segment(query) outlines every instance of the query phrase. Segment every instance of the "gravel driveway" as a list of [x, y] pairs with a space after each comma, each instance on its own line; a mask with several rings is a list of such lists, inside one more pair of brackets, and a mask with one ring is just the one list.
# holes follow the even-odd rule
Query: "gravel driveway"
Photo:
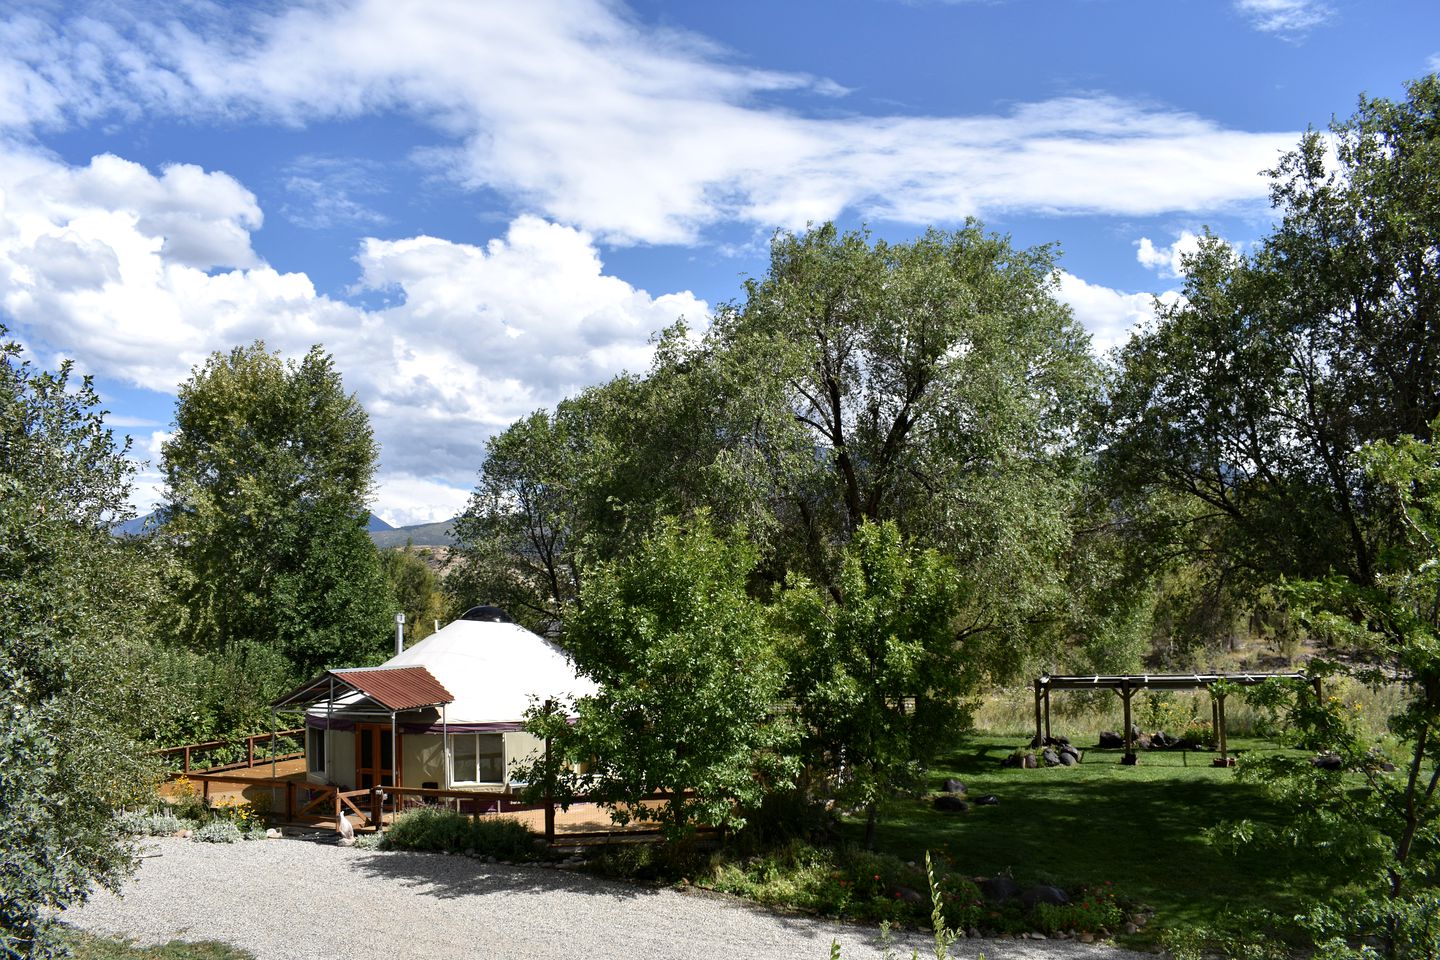
[[[341, 957], [351, 960], [439, 960], [593, 958], [624, 960], [697, 960], [707, 957], [766, 960], [826, 960], [832, 938], [840, 942], [845, 960], [879, 958], [874, 929], [774, 914], [711, 895], [640, 888], [544, 867], [491, 865], [461, 857], [361, 850], [302, 840], [273, 840], [224, 845], [165, 838], [146, 842], [147, 858], [119, 897], [101, 891], [86, 906], [68, 911], [64, 919], [85, 931], [124, 936], [146, 944], [174, 939], [226, 941], [253, 952], [261, 960], [305, 960]], [[1147, 955], [1068, 941], [961, 940], [952, 950], [956, 957], [995, 960], [1131, 960]], [[903, 957], [928, 944], [918, 936], [901, 941]]]

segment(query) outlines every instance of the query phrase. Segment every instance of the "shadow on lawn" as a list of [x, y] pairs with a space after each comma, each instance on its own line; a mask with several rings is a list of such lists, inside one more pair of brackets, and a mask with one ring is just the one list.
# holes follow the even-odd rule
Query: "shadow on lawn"
[[1000, 801], [994, 806], [973, 806], [967, 814], [935, 812], [926, 800], [896, 800], [886, 808], [878, 846], [905, 859], [921, 861], [927, 849], [948, 858], [960, 873], [977, 876], [1009, 872], [1020, 882], [1050, 882], [1070, 889], [1112, 883], [1121, 896], [1157, 907], [1162, 921], [1210, 922], [1227, 912], [1261, 907], [1283, 913], [1332, 886], [1337, 872], [1319, 850], [1242, 848], [1231, 853], [1207, 841], [1204, 830], [1228, 819], [1278, 823], [1288, 814], [1258, 787], [1236, 781], [1232, 770], [1211, 768], [1209, 753], [1143, 755], [1139, 767], [1120, 767], [1118, 753], [1090, 751], [1081, 766], [1025, 770], [1001, 768], [998, 761], [1014, 748], [1004, 743], [980, 742], [963, 747], [932, 770], [932, 788], [951, 775], [965, 781], [970, 797], [993, 793]]
[[565, 892], [618, 899], [636, 899], [655, 895], [655, 889], [584, 875], [576, 875], [566, 870], [535, 865], [490, 864], [460, 856], [404, 851], [373, 851], [357, 857], [352, 868], [368, 876], [398, 881], [412, 887], [415, 894], [447, 899], [456, 899], [496, 894]]

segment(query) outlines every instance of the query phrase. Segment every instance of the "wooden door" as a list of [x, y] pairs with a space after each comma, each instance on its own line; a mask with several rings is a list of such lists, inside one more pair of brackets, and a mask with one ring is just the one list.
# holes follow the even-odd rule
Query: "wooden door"
[[375, 786], [394, 786], [394, 755], [391, 726], [387, 724], [373, 724], [364, 723], [356, 725], [357, 745], [356, 749], [357, 765], [357, 789], [368, 789]]

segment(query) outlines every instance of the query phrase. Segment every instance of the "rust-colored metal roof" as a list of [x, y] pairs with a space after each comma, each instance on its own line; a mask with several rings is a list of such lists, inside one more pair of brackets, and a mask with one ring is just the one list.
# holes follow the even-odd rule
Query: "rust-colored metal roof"
[[455, 698], [424, 666], [403, 666], [398, 667], [363, 668], [329, 671], [334, 677], [389, 710], [405, 710], [448, 703]]

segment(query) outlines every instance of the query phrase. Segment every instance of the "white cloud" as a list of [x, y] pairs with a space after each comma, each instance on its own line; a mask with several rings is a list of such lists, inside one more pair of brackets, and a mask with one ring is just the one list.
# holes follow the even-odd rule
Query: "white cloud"
[[1440, 72], [1440, 53], [1437, 53], [1430, 56], [1427, 61], [1427, 70], [1430, 72]]
[[[72, 64], [77, 27], [12, 47], [0, 70], [18, 96], [28, 83], [43, 92], [39, 106], [10, 119], [24, 124], [133, 108], [242, 114], [290, 124], [397, 109], [441, 128], [451, 144], [425, 154], [466, 185], [499, 189], [552, 220], [574, 224], [609, 242], [688, 242], [714, 222], [739, 219], [765, 227], [797, 226], [852, 210], [874, 219], [929, 224], [1007, 210], [1157, 214], [1264, 200], [1262, 171], [1297, 134], [1236, 132], [1191, 114], [1104, 97], [1063, 98], [976, 116], [837, 116], [836, 85], [808, 75], [746, 69], [701, 37], [643, 26], [604, 0], [535, 0], [522, 4], [478, 4], [465, 0], [360, 0], [292, 9], [203, 30], [170, 23], [122, 32], [92, 25], [89, 58]], [[823, 113], [774, 103], [778, 92], [826, 97]]]
[[1322, 0], [1234, 0], [1235, 8], [1250, 20], [1253, 26], [1258, 30], [1290, 36], [1301, 34], [1328, 21], [1335, 14], [1330, 5]]
[[1093, 350], [1100, 355], [1123, 344], [1138, 328], [1154, 317], [1154, 305], [1157, 298], [1163, 303], [1172, 304], [1178, 301], [1180, 294], [1172, 289], [1159, 294], [1143, 293], [1128, 293], [1086, 281], [1065, 271], [1060, 271], [1058, 297], [1070, 306], [1075, 316], [1091, 334]]
[[1182, 230], [1169, 246], [1158, 247], [1146, 236], [1136, 242], [1138, 262], [1144, 266], [1156, 270], [1162, 278], [1181, 278], [1184, 274], [1183, 261], [1185, 257], [1194, 255], [1199, 250], [1200, 236], [1189, 230]]
[[[138, 165], [108, 155], [76, 168], [14, 149], [0, 152], [0, 306], [36, 350], [65, 349], [87, 370], [169, 393], [211, 352], [258, 339], [292, 357], [322, 342], [369, 413], [382, 447], [382, 488], [419, 489], [389, 478], [410, 476], [456, 485], [461, 493], [435, 499], [442, 512], [472, 484], [488, 436], [533, 409], [551, 405], [581, 387], [649, 364], [651, 333], [684, 315], [701, 322], [709, 306], [686, 291], [654, 296], [606, 273], [590, 236], [534, 217], [522, 217], [483, 248], [429, 237], [365, 241], [357, 257], [363, 289], [393, 292], [396, 305], [370, 310], [320, 295], [304, 273], [281, 273], [255, 258], [246, 233], [261, 221], [252, 196], [227, 175], [173, 167], [156, 176]], [[176, 196], [198, 193], [194, 216], [176, 216]], [[137, 503], [153, 494], [158, 478], [147, 473], [137, 487]], [[160, 433], [152, 433], [150, 455], [157, 456]], [[411, 519], [421, 507], [401, 507]]]
[[390, 524], [397, 527], [448, 519], [457, 516], [465, 507], [469, 497], [469, 490], [460, 488], [450, 483], [436, 481], [403, 473], [390, 473], [381, 477], [375, 498], [377, 515]]

